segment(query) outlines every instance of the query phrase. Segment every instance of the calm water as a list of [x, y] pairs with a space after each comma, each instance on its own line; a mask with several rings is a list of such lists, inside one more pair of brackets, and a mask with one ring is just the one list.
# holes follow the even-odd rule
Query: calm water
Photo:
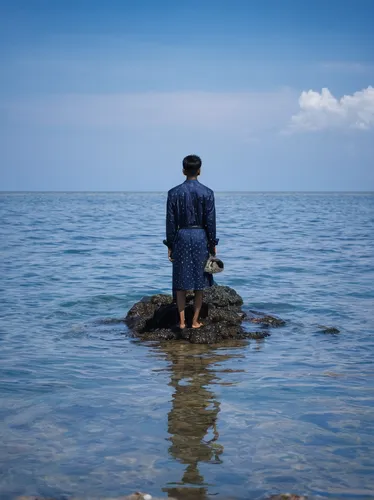
[[[217, 194], [219, 253], [227, 267], [217, 282], [234, 287], [244, 298], [246, 307], [277, 314], [288, 322], [285, 327], [275, 330], [267, 340], [216, 346], [194, 346], [181, 343], [143, 345], [126, 336], [126, 327], [118, 322], [137, 299], [158, 292], [170, 292], [170, 268], [163, 243], [165, 194], [114, 193], [110, 194], [0, 194], [1, 259], [0, 264], [0, 388], [0, 497], [7, 499], [19, 494], [94, 496], [117, 496], [139, 490], [155, 495], [183, 497], [194, 491], [199, 499], [210, 495], [257, 499], [276, 492], [292, 491], [318, 498], [374, 499], [374, 194]], [[339, 327], [341, 334], [333, 336], [318, 332], [317, 324]]]

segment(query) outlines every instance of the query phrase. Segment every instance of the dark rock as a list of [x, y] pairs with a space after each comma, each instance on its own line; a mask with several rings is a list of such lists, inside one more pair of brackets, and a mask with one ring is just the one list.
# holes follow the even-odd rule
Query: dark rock
[[227, 286], [220, 286], [216, 285], [206, 289], [204, 293], [204, 297], [206, 302], [217, 307], [230, 307], [234, 306], [239, 307], [243, 305], [243, 300], [237, 292], [233, 289]]
[[[188, 292], [186, 299], [186, 320], [187, 328], [181, 330], [177, 327], [178, 323], [178, 312], [172, 296], [160, 294], [144, 298], [130, 309], [125, 319], [126, 323], [133, 335], [143, 340], [183, 340], [198, 344], [213, 344], [228, 339], [262, 339], [270, 335], [267, 331], [246, 332], [241, 323], [247, 319], [247, 315], [241, 308], [243, 301], [236, 291], [229, 287], [216, 285], [204, 291], [203, 304], [200, 317], [204, 325], [198, 329], [189, 328], [192, 322], [193, 312], [193, 292]], [[281, 319], [266, 315], [261, 317], [257, 315], [256, 318], [264, 320], [257, 322], [263, 326], [280, 326]], [[254, 317], [253, 313], [249, 319], [251, 322]]]
[[162, 308], [167, 308], [167, 306], [171, 304], [173, 300], [171, 296], [167, 295], [158, 294], [151, 297], [146, 297], [137, 303], [131, 308], [126, 317], [126, 324], [132, 329], [139, 332], [143, 330], [146, 326], [146, 322], [151, 318], [153, 318], [154, 314]]
[[340, 333], [340, 331], [339, 329], [335, 327], [331, 327], [320, 325], [318, 325], [319, 330], [324, 333], [327, 334], [336, 334]]
[[270, 333], [268, 332], [260, 331], [256, 331], [254, 332], [246, 332], [246, 338], [249, 338], [255, 340], [260, 340], [262, 339], [270, 336]]
[[209, 312], [209, 320], [213, 323], [225, 323], [232, 326], [236, 326], [241, 324], [244, 318], [244, 314], [238, 311], [233, 310], [224, 308], [220, 308], [211, 308]]
[[250, 311], [248, 315], [247, 316], [248, 321], [252, 322], [252, 323], [265, 325], [273, 327], [278, 327], [283, 326], [285, 325], [285, 321], [281, 319], [274, 316], [268, 315], [263, 315], [262, 313], [255, 311]]

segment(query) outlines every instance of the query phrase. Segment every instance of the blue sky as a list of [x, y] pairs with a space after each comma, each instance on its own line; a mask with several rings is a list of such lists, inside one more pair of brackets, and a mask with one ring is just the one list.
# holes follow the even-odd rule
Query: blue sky
[[204, 161], [201, 181], [218, 190], [281, 190], [374, 190], [374, 17], [374, 2], [370, 0], [305, 2], [300, 0], [188, 0], [113, 0], [109, 2], [90, 0], [14, 0], [0, 3], [0, 65], [0, 190], [164, 190], [181, 181], [181, 160], [185, 154], [199, 153]]

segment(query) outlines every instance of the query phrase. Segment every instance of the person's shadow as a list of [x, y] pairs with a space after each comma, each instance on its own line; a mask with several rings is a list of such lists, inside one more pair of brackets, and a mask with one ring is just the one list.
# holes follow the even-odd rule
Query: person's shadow
[[[179, 342], [166, 342], [156, 347], [156, 351], [161, 351], [170, 364], [171, 379], [169, 385], [174, 388], [172, 407], [168, 415], [168, 431], [170, 435], [170, 441], [169, 454], [176, 460], [186, 466], [180, 483], [168, 483], [162, 490], [172, 497], [185, 500], [190, 498], [202, 500], [206, 498], [208, 493], [208, 487], [199, 469], [199, 462], [222, 464], [223, 446], [219, 444], [218, 417], [220, 410], [220, 403], [211, 386], [224, 382], [220, 379], [220, 372], [226, 372], [221, 363], [233, 357], [245, 357], [240, 351], [247, 343], [239, 341], [216, 347]], [[226, 347], [239, 349], [236, 354], [228, 353]], [[224, 385], [231, 385], [226, 380]], [[231, 372], [240, 370], [225, 370]]]

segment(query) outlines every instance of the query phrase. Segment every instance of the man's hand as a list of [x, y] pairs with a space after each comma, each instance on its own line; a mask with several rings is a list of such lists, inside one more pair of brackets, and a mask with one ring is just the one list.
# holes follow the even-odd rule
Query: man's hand
[[168, 258], [170, 262], [173, 262], [172, 255], [172, 251], [169, 247], [168, 250]]

